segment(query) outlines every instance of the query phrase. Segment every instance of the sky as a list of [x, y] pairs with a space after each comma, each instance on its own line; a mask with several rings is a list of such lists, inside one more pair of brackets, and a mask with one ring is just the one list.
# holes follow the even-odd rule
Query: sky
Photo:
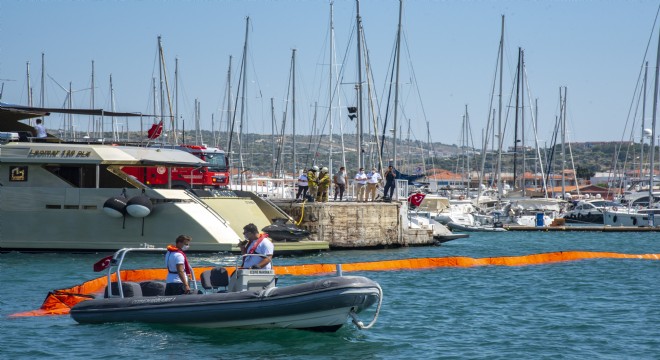
[[[1, 102], [27, 105], [27, 61], [29, 65], [34, 105], [40, 105], [42, 52], [45, 59], [45, 107], [63, 107], [71, 83], [74, 108], [91, 107], [91, 64], [94, 60], [95, 88], [95, 108], [111, 109], [110, 80], [112, 75], [115, 111], [154, 113], [152, 78], [159, 78], [157, 36], [161, 36], [169, 83], [173, 93], [175, 59], [178, 59], [178, 91], [179, 119], [188, 129], [192, 128], [195, 99], [200, 102], [201, 128], [227, 128], [227, 77], [231, 74], [231, 93], [235, 100], [246, 30], [246, 17], [249, 17], [246, 113], [243, 132], [270, 134], [273, 117], [280, 128], [287, 110], [286, 133], [292, 133], [292, 108], [295, 99], [296, 134], [320, 133], [356, 133], [356, 124], [346, 116], [345, 107], [356, 104], [355, 1], [337, 0], [333, 2], [334, 51], [330, 51], [330, 2], [321, 0], [175, 1], [8, 0], [0, 2], [0, 84], [4, 84]], [[505, 112], [512, 93], [519, 48], [524, 49], [526, 78], [525, 121], [526, 145], [535, 137], [542, 144], [551, 142], [560, 107], [559, 88], [566, 86], [567, 140], [577, 142], [640, 139], [640, 115], [632, 116], [638, 106], [634, 94], [645, 59], [650, 63], [645, 128], [650, 128], [652, 89], [658, 34], [653, 28], [659, 5], [657, 1], [573, 0], [551, 1], [477, 0], [403, 1], [399, 95], [398, 138], [454, 144], [462, 143], [463, 118], [467, 108], [472, 142], [477, 148], [493, 108], [497, 109], [498, 88], [493, 89], [502, 20], [505, 16], [503, 98]], [[381, 110], [385, 108], [397, 31], [399, 2], [395, 0], [362, 0], [359, 4], [374, 93]], [[329, 106], [329, 68], [341, 79], [334, 82], [340, 96]], [[513, 144], [513, 115], [503, 116], [506, 126], [505, 142]], [[46, 118], [47, 129], [63, 127], [60, 115]], [[293, 48], [295, 51], [295, 94], [293, 98], [291, 84]], [[536, 136], [531, 121], [531, 113], [538, 113]], [[332, 108], [338, 118], [328, 121], [327, 108]], [[89, 128], [85, 119], [77, 119], [79, 129]], [[134, 131], [140, 126], [131, 121], [125, 126]], [[533, 110], [528, 99], [533, 99], [538, 108]], [[365, 120], [363, 128], [367, 131], [372, 124]], [[391, 115], [387, 128], [393, 128]]]

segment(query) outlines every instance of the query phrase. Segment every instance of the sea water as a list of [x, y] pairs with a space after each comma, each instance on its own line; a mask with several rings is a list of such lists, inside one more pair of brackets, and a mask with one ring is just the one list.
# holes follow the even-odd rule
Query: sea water
[[[375, 326], [368, 330], [358, 330], [349, 322], [336, 333], [318, 333], [296, 330], [214, 330], [133, 323], [119, 324], [79, 325], [68, 316], [9, 318], [9, 314], [38, 308], [49, 290], [66, 288], [99, 276], [92, 271], [92, 264], [107, 254], [40, 254], [0, 253], [0, 359], [62, 358], [114, 359], [118, 357], [132, 359], [310, 359], [512, 359], [660, 359], [660, 260], [596, 259], [528, 266], [496, 266], [365, 272], [357, 273], [379, 282], [384, 292], [382, 309]], [[660, 233], [544, 232], [507, 232], [503, 233], [478, 233], [437, 246], [364, 251], [334, 251], [304, 256], [275, 258], [276, 265], [316, 263], [344, 263], [426, 257], [463, 256], [476, 257], [514, 256], [567, 250], [606, 251], [635, 254], [660, 253]], [[193, 266], [232, 265], [234, 258], [225, 254], [193, 254], [189, 257]], [[151, 267], [162, 266], [160, 256], [138, 255], [137, 261]], [[307, 281], [314, 277], [280, 276], [279, 286]], [[374, 313], [370, 311], [359, 315], [366, 322]]]

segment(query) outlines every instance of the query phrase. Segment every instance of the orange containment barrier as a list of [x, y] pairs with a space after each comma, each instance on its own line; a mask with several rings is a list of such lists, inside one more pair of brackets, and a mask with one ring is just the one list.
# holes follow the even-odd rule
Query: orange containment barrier
[[[341, 264], [342, 272], [371, 271], [411, 270], [428, 269], [443, 267], [509, 266], [519, 266], [544, 264], [591, 259], [627, 259], [660, 260], [660, 254], [625, 254], [609, 252], [563, 251], [557, 252], [516, 256], [481, 258], [459, 257], [424, 258], [378, 261]], [[50, 292], [44, 301], [40, 309], [9, 315], [13, 317], [55, 315], [64, 315], [69, 313], [70, 308], [79, 302], [94, 298], [93, 294], [102, 294], [107, 284], [107, 276], [103, 276], [73, 287]], [[330, 274], [336, 272], [336, 264], [302, 264], [304, 265], [274, 266], [275, 274], [297, 276]], [[166, 278], [167, 274], [166, 269], [143, 269], [139, 270], [121, 270], [122, 281], [139, 282]], [[197, 275], [213, 267], [203, 267], [195, 269]], [[116, 274], [113, 274], [112, 281], [116, 281]], [[229, 272], [234, 272], [230, 267]]]

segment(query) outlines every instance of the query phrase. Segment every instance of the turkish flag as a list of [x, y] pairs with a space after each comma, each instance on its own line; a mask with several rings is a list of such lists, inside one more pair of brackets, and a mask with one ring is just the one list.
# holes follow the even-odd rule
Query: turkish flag
[[163, 129], [163, 121], [161, 120], [158, 124], [154, 123], [148, 131], [148, 138], [153, 140], [154, 139], [158, 138], [162, 133]]
[[419, 207], [425, 197], [425, 194], [419, 193], [415, 193], [408, 198], [408, 202], [412, 205], [416, 207]]
[[94, 272], [98, 272], [102, 271], [110, 266], [113, 256], [111, 255], [100, 260], [93, 265]]

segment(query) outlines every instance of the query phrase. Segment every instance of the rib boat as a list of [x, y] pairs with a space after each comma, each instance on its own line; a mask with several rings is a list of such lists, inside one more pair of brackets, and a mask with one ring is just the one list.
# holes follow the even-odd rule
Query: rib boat
[[[377, 283], [365, 277], [355, 276], [335, 276], [295, 285], [276, 287], [277, 279], [273, 270], [236, 268], [230, 278], [224, 267], [207, 271], [221, 270], [214, 283], [213, 274], [209, 276], [202, 275], [202, 284], [206, 291], [198, 291], [194, 294], [164, 296], [164, 282], [144, 282], [140, 284], [122, 280], [119, 275], [126, 253], [140, 251], [164, 252], [168, 249], [121, 249], [115, 253], [108, 268], [108, 284], [103, 297], [80, 302], [70, 310], [71, 317], [76, 321], [83, 324], [131, 322], [170, 324], [207, 328], [288, 328], [327, 332], [338, 331], [351, 317], [358, 328], [367, 329], [375, 324], [382, 301], [382, 290]], [[358, 313], [377, 304], [377, 309], [370, 323], [365, 325], [358, 317]], [[218, 290], [213, 285], [228, 286], [228, 290]], [[211, 279], [206, 284], [204, 279]]]

